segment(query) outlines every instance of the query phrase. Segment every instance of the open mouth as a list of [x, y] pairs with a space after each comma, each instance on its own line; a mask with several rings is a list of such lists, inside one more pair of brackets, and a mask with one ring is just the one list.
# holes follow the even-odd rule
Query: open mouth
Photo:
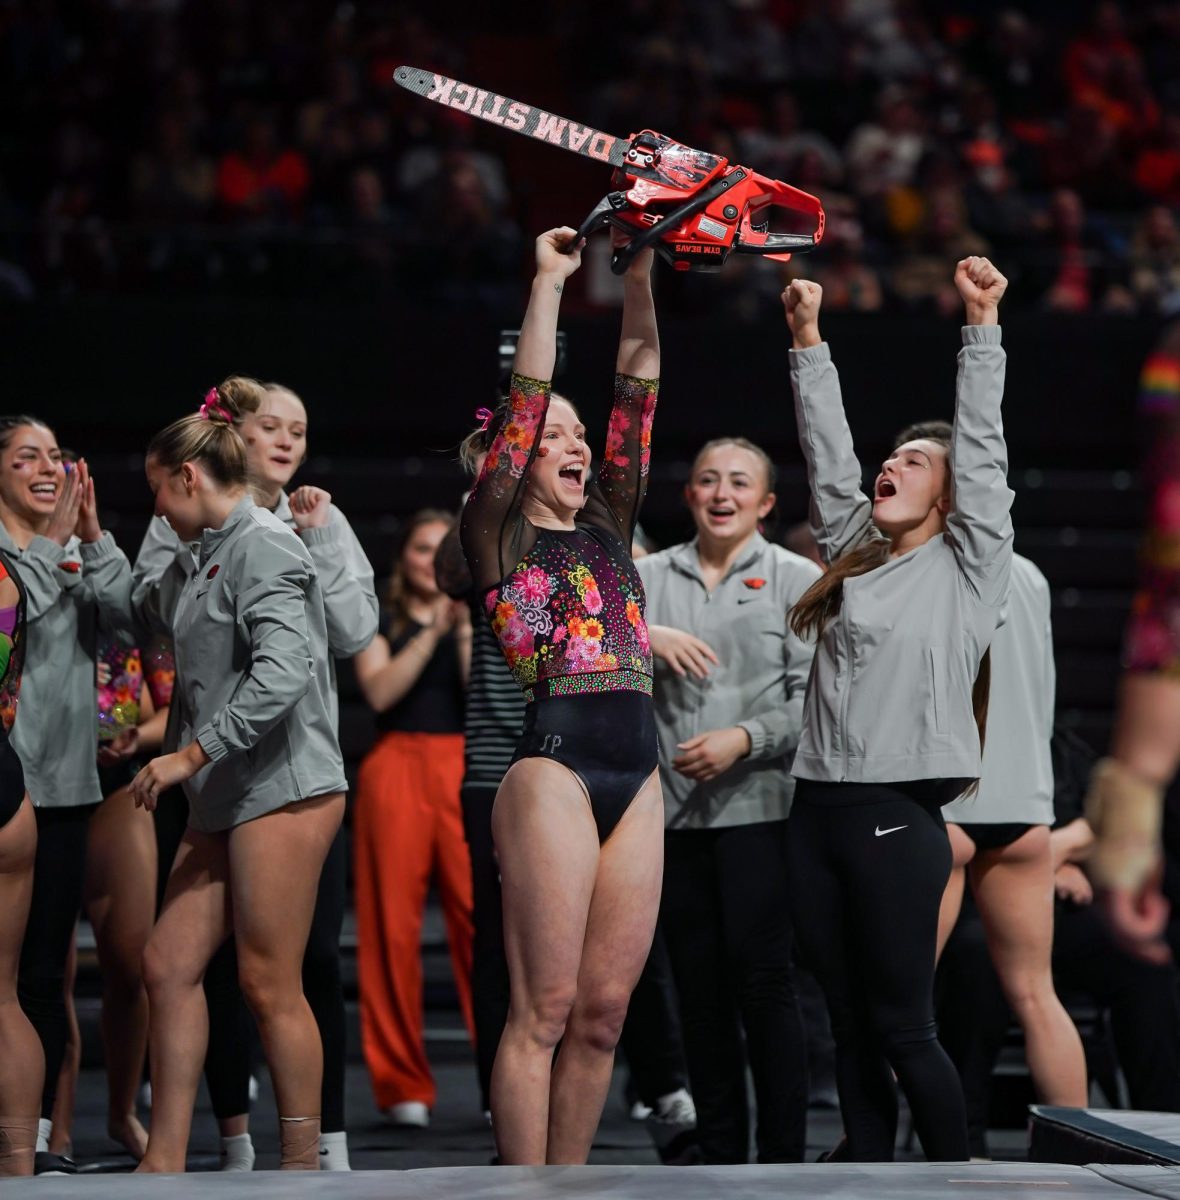
[[40, 499], [55, 500], [57, 495], [57, 485], [54, 483], [37, 483], [31, 485], [30, 490], [33, 495]]
[[736, 510], [726, 506], [712, 506], [707, 511], [710, 519], [717, 520], [726, 520], [731, 518], [736, 515]]
[[897, 489], [893, 482], [886, 478], [882, 478], [878, 483], [877, 488], [877, 499], [884, 499], [897, 495]]
[[559, 474], [559, 478], [573, 486], [581, 487], [583, 480], [583, 473], [584, 467], [580, 464], [568, 464], [560, 469]]

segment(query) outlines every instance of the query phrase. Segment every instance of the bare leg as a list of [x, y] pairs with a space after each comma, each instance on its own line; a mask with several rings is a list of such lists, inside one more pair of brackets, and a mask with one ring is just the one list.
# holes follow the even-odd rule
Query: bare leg
[[136, 1100], [147, 1042], [147, 996], [142, 977], [142, 958], [152, 929], [156, 871], [156, 842], [151, 814], [135, 806], [128, 789], [120, 789], [104, 800], [90, 821], [84, 902], [95, 933], [102, 974], [102, 1029], [108, 1080], [108, 1133], [135, 1157], [142, 1158], [148, 1137], [136, 1114]]
[[232, 927], [228, 872], [228, 834], [200, 834], [190, 828], [184, 834], [170, 875], [160, 916], [144, 952], [144, 978], [149, 997], [151, 1075], [153, 1099], [150, 1135], [139, 1172], [183, 1172], [194, 1107], [208, 1041], [208, 1015], [202, 983], [207, 964]]
[[77, 964], [77, 940], [76, 931], [71, 937], [69, 950], [65, 965], [63, 994], [68, 1034], [51, 1117], [52, 1129], [47, 1148], [51, 1154], [68, 1155], [72, 1148], [72, 1125], [81, 1057], [81, 1036], [74, 999]]
[[576, 999], [580, 962], [599, 860], [598, 832], [584, 791], [576, 777], [562, 765], [531, 757], [513, 765], [501, 783], [492, 813], [492, 831], [501, 869], [505, 944], [510, 980], [510, 1009], [493, 1068], [491, 1102], [496, 1142], [502, 1163], [541, 1165], [547, 1161], [550, 1085], [554, 1049], [561, 1040]]
[[662, 880], [664, 811], [658, 772], [652, 774], [602, 847], [581, 956], [576, 1000], [554, 1068], [550, 1101], [547, 1162], [559, 1164], [585, 1164], [610, 1085], [616, 1047], [633, 990], [647, 960], [655, 930]]
[[0, 1061], [0, 1175], [32, 1175], [34, 1149], [44, 1075], [44, 1059], [40, 1040], [19, 1004], [16, 991], [18, 964], [32, 892], [32, 879], [37, 830], [32, 807], [26, 795], [18, 812], [0, 831], [0, 1046], [4, 1046]]
[[989, 950], [1006, 995], [1025, 1033], [1029, 1069], [1041, 1102], [1054, 1105], [1084, 1107], [1088, 1100], [1084, 1053], [1077, 1030], [1055, 993], [1051, 969], [1054, 887], [1048, 827], [1038, 825], [1006, 847], [979, 852], [971, 866], [972, 885], [985, 928]]
[[281, 1125], [283, 1168], [318, 1169], [318, 1145], [323, 1063], [319, 1031], [302, 989], [302, 963], [310, 929], [320, 872], [345, 811], [342, 793], [302, 801], [234, 828], [229, 835], [229, 857], [239, 975], [244, 995], [257, 1021], [272, 1078]]
[[958, 825], [947, 823], [947, 832], [952, 852], [952, 870], [940, 904], [936, 958], [940, 958], [960, 913], [965, 884], [965, 869], [976, 853], [974, 842]]

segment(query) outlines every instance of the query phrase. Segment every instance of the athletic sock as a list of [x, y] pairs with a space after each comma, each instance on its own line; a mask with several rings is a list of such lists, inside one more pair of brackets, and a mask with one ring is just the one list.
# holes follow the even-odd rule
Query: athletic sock
[[256, 1156], [250, 1133], [228, 1137], [220, 1137], [220, 1171], [253, 1171]]
[[331, 1171], [351, 1171], [346, 1131], [321, 1133], [319, 1139], [319, 1169]]
[[38, 1129], [35, 1148], [38, 1153], [48, 1152], [49, 1146], [49, 1142], [52, 1132], [52, 1119], [41, 1117], [38, 1122]]

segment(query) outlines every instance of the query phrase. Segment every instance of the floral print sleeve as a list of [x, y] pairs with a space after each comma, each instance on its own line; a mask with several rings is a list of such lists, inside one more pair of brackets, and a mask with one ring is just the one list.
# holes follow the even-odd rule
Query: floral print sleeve
[[476, 586], [483, 591], [495, 585], [532, 545], [536, 535], [519, 513], [526, 477], [536, 453], [550, 399], [551, 383], [514, 374], [510, 382], [507, 418], [492, 443], [481, 473], [463, 509], [460, 533], [463, 549]]
[[649, 471], [651, 434], [660, 381], [616, 374], [614, 388], [614, 400], [608, 424], [606, 443], [595, 486], [591, 488], [584, 514], [584, 518], [599, 525], [610, 521], [630, 542], [646, 491]]

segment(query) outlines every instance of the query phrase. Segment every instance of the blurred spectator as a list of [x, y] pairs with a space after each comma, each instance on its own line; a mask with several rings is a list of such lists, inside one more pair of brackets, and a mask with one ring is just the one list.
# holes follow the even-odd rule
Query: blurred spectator
[[1154, 137], [1142, 150], [1135, 164], [1134, 173], [1135, 182], [1142, 191], [1154, 199], [1173, 206], [1180, 205], [1180, 111], [1172, 110], [1164, 115]]
[[1048, 210], [1049, 223], [1044, 242], [1038, 249], [1029, 280], [1031, 292], [1042, 307], [1062, 312], [1081, 312], [1104, 305], [1112, 282], [1104, 240], [1093, 224], [1087, 222], [1084, 205], [1076, 192], [1060, 188], [1051, 197]]
[[1156, 206], [1148, 210], [1141, 220], [1132, 239], [1130, 249], [1130, 287], [1139, 306], [1145, 310], [1167, 316], [1180, 314], [1180, 235], [1173, 210], [1163, 206]]
[[741, 160], [763, 174], [788, 182], [793, 182], [788, 172], [793, 161], [807, 151], [820, 159], [825, 180], [838, 183], [843, 173], [843, 164], [839, 152], [829, 139], [815, 130], [801, 128], [797, 103], [791, 91], [781, 90], [773, 93], [763, 125], [744, 131], [739, 138]]
[[863, 260], [863, 244], [858, 227], [843, 225], [835, 238], [829, 234], [825, 239], [823, 255], [809, 259], [804, 266], [801, 262], [793, 276], [803, 275], [820, 284], [824, 288], [823, 301], [826, 309], [844, 311], [870, 312], [880, 310], [883, 302], [883, 289], [878, 273]]
[[196, 149], [184, 116], [179, 110], [171, 109], [161, 113], [156, 122], [155, 142], [153, 148], [142, 152], [133, 159], [130, 182], [133, 211], [142, 219], [154, 223], [203, 220], [209, 215], [215, 195], [216, 173], [211, 160]]
[[417, 296], [450, 304], [465, 301], [494, 308], [510, 306], [517, 291], [516, 274], [523, 243], [519, 229], [509, 217], [495, 205], [476, 163], [464, 154], [450, 155], [436, 184], [423, 193], [418, 222], [408, 253], [410, 276], [415, 280]]
[[904, 88], [894, 85], [882, 90], [878, 99], [876, 117], [863, 123], [853, 132], [845, 152], [846, 164], [855, 189], [862, 197], [877, 198], [892, 187], [909, 184], [926, 147], [925, 120], [911, 94]]
[[952, 190], [943, 190], [935, 195], [929, 202], [914, 250], [903, 259], [892, 275], [891, 285], [898, 298], [911, 308], [948, 316], [954, 312], [961, 301], [953, 282], [955, 264], [965, 256], [990, 254], [990, 248], [987, 242], [968, 226], [966, 205], [961, 196]]
[[720, 81], [744, 84], [777, 84], [786, 78], [789, 60], [782, 32], [769, 15], [766, 0], [728, 0], [703, 6], [701, 12], [707, 33], [702, 40], [711, 66]]
[[292, 149], [279, 149], [274, 118], [261, 112], [247, 117], [239, 150], [227, 152], [219, 164], [217, 178], [217, 196], [228, 218], [242, 220], [284, 222], [298, 217], [310, 182], [307, 164], [302, 154]]

